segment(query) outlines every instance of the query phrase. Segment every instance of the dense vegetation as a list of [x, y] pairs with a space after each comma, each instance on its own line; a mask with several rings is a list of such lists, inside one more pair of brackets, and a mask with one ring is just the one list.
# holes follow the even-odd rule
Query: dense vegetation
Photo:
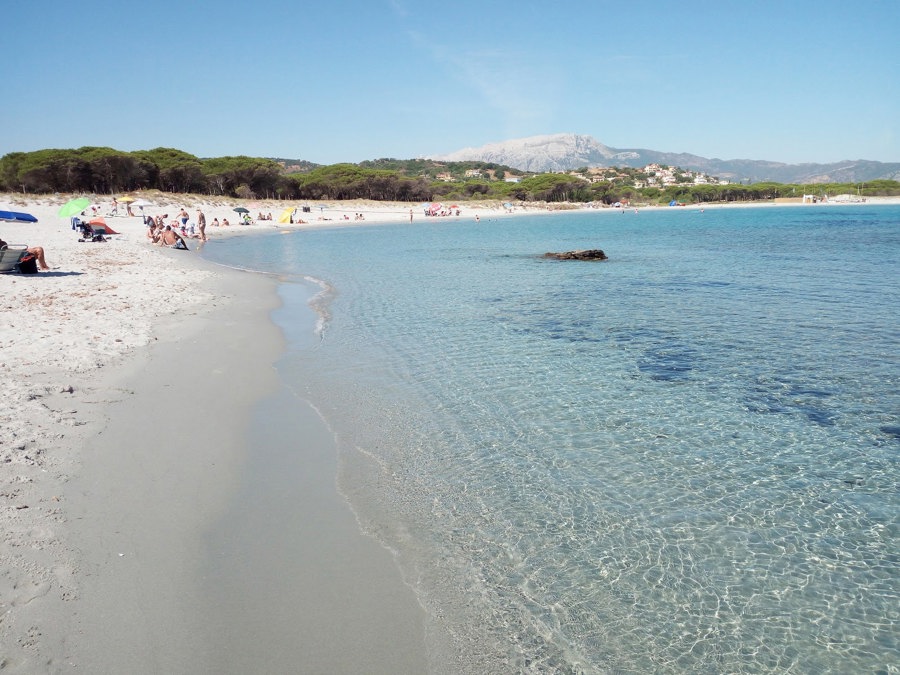
[[55, 149], [11, 153], [0, 158], [0, 191], [42, 194], [55, 192], [103, 194], [119, 194], [144, 189], [246, 198], [331, 200], [352, 199], [417, 202], [439, 200], [493, 199], [507, 201], [668, 203], [673, 200], [683, 203], [763, 200], [807, 194], [822, 195], [900, 196], [900, 182], [883, 180], [857, 184], [792, 185], [775, 183], [695, 185], [684, 179], [665, 187], [640, 187], [646, 178], [638, 169], [614, 169], [605, 179], [590, 182], [587, 168], [571, 173], [526, 174], [506, 166], [481, 162], [439, 162], [422, 159], [411, 160], [381, 159], [354, 164], [317, 166], [307, 162], [238, 156], [202, 159], [177, 149], [161, 148], [144, 151], [124, 152], [104, 147], [85, 147], [77, 149]]

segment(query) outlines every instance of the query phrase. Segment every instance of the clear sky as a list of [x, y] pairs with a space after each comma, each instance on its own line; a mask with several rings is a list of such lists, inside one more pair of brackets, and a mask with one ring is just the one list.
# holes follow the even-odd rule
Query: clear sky
[[389, 157], [410, 159], [520, 137], [564, 132], [589, 135], [614, 148], [634, 147], [728, 159], [745, 158], [797, 163], [866, 159], [900, 162], [900, 0], [770, 0], [738, 1], [560, 0], [496, 2], [492, 0], [150, 0], [132, 4], [109, 0], [7, 0], [0, 9], [3, 27], [1, 71], [5, 100], [0, 107], [0, 153], [104, 145], [126, 151], [170, 146], [203, 157], [242, 155], [303, 159], [325, 164]]

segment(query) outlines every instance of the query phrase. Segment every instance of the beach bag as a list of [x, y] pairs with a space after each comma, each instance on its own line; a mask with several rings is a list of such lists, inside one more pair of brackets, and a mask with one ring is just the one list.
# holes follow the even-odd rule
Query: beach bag
[[19, 261], [16, 266], [19, 273], [24, 274], [36, 274], [38, 271], [36, 256], [30, 253], [26, 253]]

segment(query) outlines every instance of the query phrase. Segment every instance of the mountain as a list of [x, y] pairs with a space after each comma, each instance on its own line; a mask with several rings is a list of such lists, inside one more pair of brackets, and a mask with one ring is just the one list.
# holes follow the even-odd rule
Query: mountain
[[429, 157], [441, 161], [482, 161], [505, 165], [527, 172], [565, 171], [585, 167], [607, 167], [616, 166], [638, 168], [655, 163], [703, 172], [709, 175], [734, 182], [745, 180], [752, 182], [771, 181], [785, 183], [861, 182], [882, 179], [900, 180], [900, 163], [887, 163], [865, 160], [846, 161], [832, 164], [787, 164], [769, 161], [740, 159], [732, 160], [711, 159], [687, 153], [670, 153], [638, 148], [619, 149], [606, 146], [590, 136], [574, 134], [553, 134], [511, 140], [486, 145], [479, 148], [467, 148], [444, 155]]

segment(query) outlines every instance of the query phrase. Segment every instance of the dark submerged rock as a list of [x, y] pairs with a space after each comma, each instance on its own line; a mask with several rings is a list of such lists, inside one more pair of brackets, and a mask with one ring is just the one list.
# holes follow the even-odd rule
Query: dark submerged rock
[[600, 261], [607, 260], [608, 256], [601, 249], [591, 249], [587, 250], [580, 250], [564, 252], [546, 252], [543, 257], [561, 260], [579, 260]]

